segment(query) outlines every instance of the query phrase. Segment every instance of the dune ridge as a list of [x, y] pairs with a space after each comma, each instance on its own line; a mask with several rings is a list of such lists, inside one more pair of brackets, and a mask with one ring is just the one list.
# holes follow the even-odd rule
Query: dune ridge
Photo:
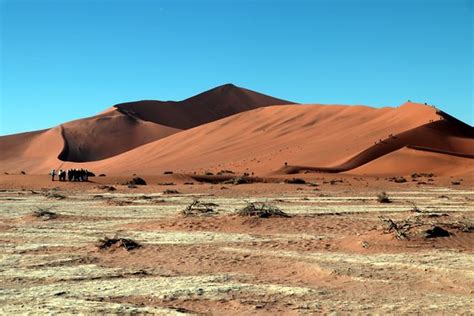
[[117, 104], [114, 107], [120, 111], [137, 117], [143, 120], [180, 129], [188, 129], [242, 112], [265, 106], [273, 105], [294, 104], [292, 102], [276, 98], [230, 84], [225, 84], [181, 101], [140, 101]]

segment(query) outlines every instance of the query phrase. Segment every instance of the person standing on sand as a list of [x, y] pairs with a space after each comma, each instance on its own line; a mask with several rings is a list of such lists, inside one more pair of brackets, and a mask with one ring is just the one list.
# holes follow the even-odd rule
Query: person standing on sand
[[55, 170], [53, 168], [50, 172], [51, 178], [52, 176], [52, 181], [54, 181], [55, 174]]

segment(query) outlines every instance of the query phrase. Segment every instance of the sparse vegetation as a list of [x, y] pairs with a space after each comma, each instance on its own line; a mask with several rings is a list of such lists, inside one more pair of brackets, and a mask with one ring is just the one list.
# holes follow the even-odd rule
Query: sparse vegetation
[[42, 194], [44, 195], [44, 196], [50, 199], [54, 199], [61, 200], [66, 198], [66, 196], [60, 194], [55, 192], [47, 192]]
[[235, 174], [233, 171], [229, 170], [222, 170], [218, 172], [217, 171], [217, 175], [222, 175], [231, 174]]
[[410, 235], [409, 231], [413, 228], [414, 224], [409, 220], [404, 220], [399, 222], [395, 222], [395, 221], [389, 218], [386, 218], [382, 216], [379, 216], [380, 221], [383, 223], [384, 229], [384, 233], [394, 233], [396, 238], [401, 240], [408, 239], [409, 239]]
[[101, 185], [97, 187], [99, 188], [98, 189], [104, 190], [107, 191], [116, 191], [116, 188], [112, 186], [105, 185]]
[[146, 181], [143, 179], [139, 177], [134, 177], [134, 178], [126, 182], [125, 185], [147, 185]]
[[409, 211], [417, 213], [421, 213], [423, 211], [413, 202], [409, 202], [412, 206], [411, 210]]
[[403, 183], [407, 182], [406, 178], [402, 177], [402, 176], [398, 177], [391, 177], [387, 179], [388, 181], [398, 183]]
[[386, 192], [382, 192], [377, 195], [377, 201], [380, 203], [390, 203], [392, 202]]
[[298, 178], [294, 178], [290, 179], [285, 179], [284, 182], [288, 184], [306, 184], [306, 181], [304, 179]]
[[37, 208], [33, 213], [34, 216], [40, 219], [45, 221], [57, 218], [58, 216], [58, 214], [54, 212], [52, 212], [50, 208]]
[[163, 194], [180, 194], [180, 192], [176, 190], [171, 189], [167, 189], [163, 191]]
[[185, 209], [181, 211], [181, 214], [186, 217], [193, 216], [206, 216], [215, 215], [217, 212], [211, 207], [216, 205], [212, 203], [205, 203], [201, 202], [198, 200], [193, 200]]
[[128, 251], [136, 249], [142, 247], [140, 244], [132, 239], [126, 238], [120, 238], [116, 236], [110, 238], [106, 236], [100, 239], [99, 239], [97, 243], [96, 244], [97, 248], [101, 249], [102, 250], [113, 248], [122, 248]]
[[289, 215], [277, 207], [272, 205], [268, 205], [264, 203], [248, 203], [245, 207], [237, 212], [237, 215], [247, 217], [257, 217], [262, 218], [279, 217], [283, 217], [287, 218], [291, 216]]
[[433, 226], [433, 227], [425, 231], [423, 236], [426, 238], [448, 237], [451, 235], [448, 231], [438, 226]]
[[251, 183], [251, 180], [247, 177], [243, 176], [239, 176], [222, 182], [224, 184], [235, 184], [233, 185], [246, 184]]

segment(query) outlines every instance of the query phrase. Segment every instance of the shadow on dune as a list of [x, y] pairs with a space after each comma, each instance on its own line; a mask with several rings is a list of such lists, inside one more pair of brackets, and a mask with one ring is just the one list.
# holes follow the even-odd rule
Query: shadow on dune
[[442, 111], [437, 111], [440, 119], [392, 136], [388, 138], [380, 140], [372, 146], [360, 152], [340, 165], [328, 167], [322, 167], [291, 165], [286, 166], [278, 170], [276, 173], [285, 174], [293, 174], [308, 171], [326, 173], [336, 173], [348, 171], [361, 166], [381, 157], [405, 147], [417, 150], [443, 154], [460, 157], [474, 159], [474, 128]]

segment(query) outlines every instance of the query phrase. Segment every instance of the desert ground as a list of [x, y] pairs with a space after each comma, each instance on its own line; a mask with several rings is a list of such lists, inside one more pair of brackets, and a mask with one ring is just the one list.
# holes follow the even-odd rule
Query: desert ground
[[[474, 181], [473, 177], [457, 177], [422, 174], [394, 178], [345, 174], [308, 173], [276, 176], [267, 180], [240, 184], [181, 175], [143, 176], [148, 185], [125, 185], [126, 177], [92, 177], [89, 182], [52, 182], [47, 175], [0, 175], [0, 313], [7, 315], [23, 313], [105, 313], [294, 315], [335, 313], [382, 314], [416, 313], [429, 314], [470, 314], [474, 309], [474, 239], [473, 235]], [[450, 236], [429, 235], [433, 227], [440, 228]], [[386, 191], [387, 203], [379, 202], [381, 191]], [[242, 212], [253, 205], [256, 214]], [[269, 210], [268, 216], [262, 216], [262, 209]]]

